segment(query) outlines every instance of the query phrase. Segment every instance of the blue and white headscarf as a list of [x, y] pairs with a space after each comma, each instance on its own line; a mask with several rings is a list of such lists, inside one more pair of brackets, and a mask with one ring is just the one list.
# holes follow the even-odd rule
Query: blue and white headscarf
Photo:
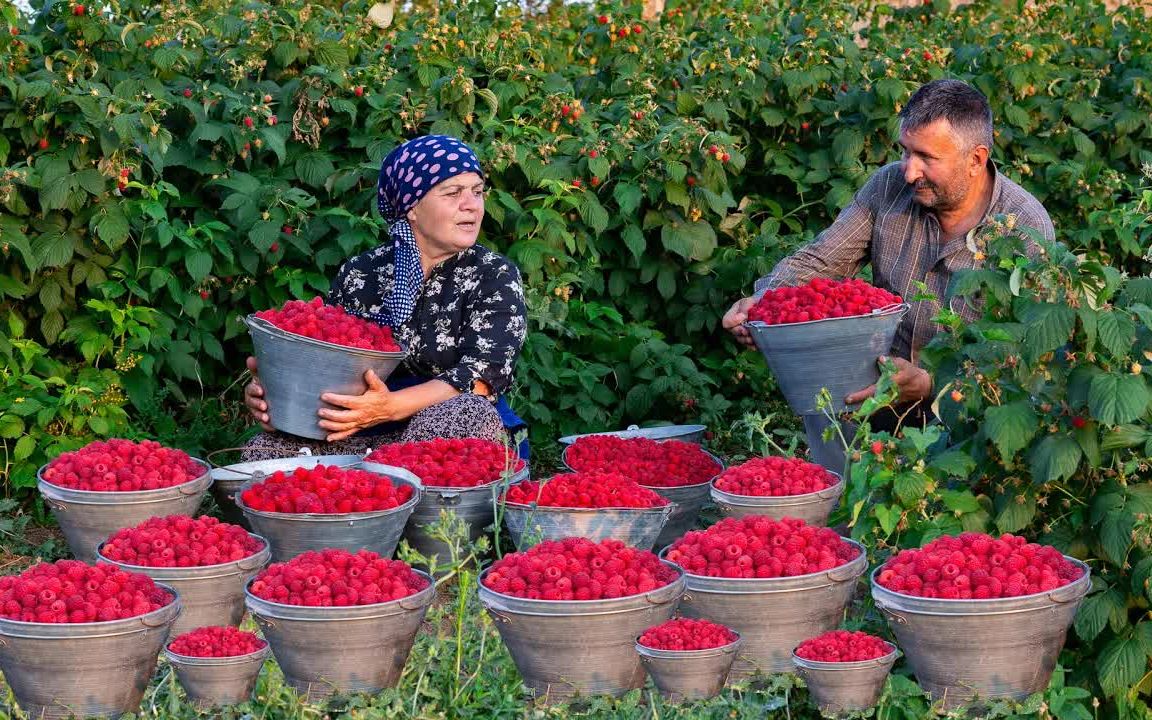
[[391, 151], [382, 163], [378, 184], [378, 209], [388, 225], [390, 235], [395, 245], [395, 284], [390, 297], [385, 299], [386, 323], [394, 327], [410, 320], [424, 279], [414, 233], [406, 217], [408, 211], [439, 183], [470, 171], [485, 177], [474, 151], [458, 139], [443, 135], [426, 135], [408, 141]]

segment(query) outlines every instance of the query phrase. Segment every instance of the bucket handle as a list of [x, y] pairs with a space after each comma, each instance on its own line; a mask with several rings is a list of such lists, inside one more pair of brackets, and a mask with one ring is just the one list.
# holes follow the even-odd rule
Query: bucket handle
[[156, 622], [146, 619], [148, 617], [146, 616], [140, 618], [140, 623], [146, 627], [154, 629], [163, 627], [171, 624], [171, 619], [166, 619]]
[[488, 606], [487, 611], [492, 618], [496, 621], [502, 623], [507, 624], [511, 622], [511, 618], [501, 613]]
[[827, 571], [827, 577], [835, 582], [842, 582], [851, 579], [859, 574], [853, 567], [856, 562], [850, 562]]
[[178, 491], [182, 496], [189, 497], [198, 496], [204, 493], [204, 488], [192, 486], [194, 483], [186, 483], [176, 487]]
[[906, 625], [908, 622], [907, 618], [895, 612], [887, 606], [879, 602], [875, 602], [875, 606], [891, 621], [901, 625]]
[[45, 498], [46, 503], [52, 511], [64, 513], [68, 511], [67, 505], [58, 501], [53, 498], [41, 495]]
[[251, 613], [256, 622], [263, 627], [273, 629], [276, 627], [276, 623], [270, 618], [255, 613]]
[[718, 501], [714, 502], [721, 512], [732, 512], [736, 510], [732, 505]]
[[460, 504], [461, 498], [460, 493], [453, 492], [445, 493], [437, 492], [436, 494], [438, 495], [443, 505], [450, 506], [456, 506]]
[[902, 303], [893, 303], [876, 308], [871, 311], [870, 315], [880, 315], [894, 312], [904, 307], [907, 303], [900, 302]]
[[1082, 589], [1078, 584], [1073, 583], [1051, 591], [1047, 595], [1051, 601], [1063, 604], [1078, 601], [1082, 596]]
[[843, 482], [842, 481], [816, 492], [817, 496], [822, 500], [828, 500], [841, 495], [843, 491]]
[[422, 601], [410, 605], [405, 602], [410, 598], [417, 597], [424, 593], [417, 593], [417, 594], [403, 597], [397, 601], [400, 608], [410, 611], [419, 609], [429, 604]]
[[[268, 559], [265, 555], [264, 551], [260, 551], [255, 554], [237, 561], [237, 567], [242, 571], [246, 572], [258, 569], [262, 567], [267, 563]], [[271, 547], [265, 539], [265, 550]]]

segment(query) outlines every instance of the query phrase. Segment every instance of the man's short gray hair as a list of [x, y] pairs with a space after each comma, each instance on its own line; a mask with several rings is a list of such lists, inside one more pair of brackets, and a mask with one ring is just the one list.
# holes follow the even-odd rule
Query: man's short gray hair
[[978, 90], [962, 81], [953, 79], [942, 79], [930, 82], [922, 86], [913, 94], [908, 103], [899, 113], [902, 130], [914, 131], [940, 119], [947, 119], [963, 141], [966, 151], [982, 144], [992, 150], [994, 146], [992, 115], [987, 98]]

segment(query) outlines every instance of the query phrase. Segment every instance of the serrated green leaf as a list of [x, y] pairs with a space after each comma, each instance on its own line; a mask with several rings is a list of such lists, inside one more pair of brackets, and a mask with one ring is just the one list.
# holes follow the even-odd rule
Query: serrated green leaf
[[1055, 434], [1046, 436], [1033, 446], [1028, 454], [1030, 471], [1034, 483], [1047, 483], [1072, 477], [1078, 468], [1083, 453], [1078, 443], [1070, 436], [1063, 434]]
[[679, 182], [669, 181], [664, 184], [665, 196], [668, 203], [678, 207], [687, 212], [691, 206], [691, 201], [687, 193], [687, 189], [685, 185]]
[[0, 415], [0, 438], [9, 439], [14, 439], [19, 437], [24, 433], [25, 427], [24, 421], [19, 417], [13, 414]]
[[1114, 639], [1101, 650], [1097, 660], [1097, 678], [1106, 695], [1111, 696], [1126, 692], [1143, 676], [1147, 665], [1147, 657], [1138, 638], [1132, 633]]
[[1020, 320], [1026, 325], [1025, 342], [1026, 353], [1033, 360], [1050, 351], [1054, 350], [1068, 341], [1076, 320], [1076, 311], [1066, 305], [1051, 303], [1029, 303], [1020, 311]]
[[931, 465], [952, 477], [967, 477], [975, 466], [975, 460], [967, 453], [956, 450], [950, 450], [932, 458]]
[[581, 217], [595, 234], [600, 234], [607, 228], [610, 218], [608, 213], [601, 204], [596, 196], [592, 193], [584, 193], [580, 199], [579, 210]]
[[841, 128], [833, 140], [833, 154], [839, 166], [844, 167], [853, 165], [858, 159], [864, 147], [864, 137], [860, 131], [854, 128]]
[[210, 273], [212, 266], [212, 257], [210, 253], [202, 250], [192, 250], [186, 254], [184, 258], [185, 266], [193, 282], [198, 283], [202, 282], [206, 276]]
[[322, 65], [331, 70], [341, 70], [349, 65], [349, 57], [348, 48], [334, 41], [317, 42], [313, 49], [311, 61], [315, 64]]
[[1113, 357], [1119, 359], [1126, 357], [1132, 350], [1135, 340], [1135, 323], [1130, 315], [1125, 311], [1114, 308], [1100, 313], [1098, 325], [1100, 343], [1104, 346]]
[[640, 227], [634, 224], [628, 224], [620, 234], [625, 245], [635, 258], [639, 259], [643, 256], [647, 245], [645, 237]]
[[1109, 561], [1116, 565], [1123, 565], [1132, 545], [1132, 539], [1133, 517], [1127, 512], [1113, 512], [1105, 516], [1100, 524], [1099, 531], [1099, 539], [1100, 545]]
[[95, 231], [102, 241], [112, 250], [118, 250], [128, 238], [130, 228], [128, 220], [118, 204], [110, 204], [105, 206], [105, 212], [96, 220]]
[[1087, 596], [1083, 601], [1075, 616], [1074, 627], [1076, 634], [1083, 640], [1090, 642], [1098, 636], [1117, 612], [1122, 613], [1126, 612], [1126, 599], [1123, 594], [1112, 587], [1103, 591]]
[[710, 225], [702, 221], [698, 221], [693, 223], [683, 222], [665, 224], [662, 228], [661, 237], [664, 248], [685, 258], [702, 261], [708, 259], [716, 248], [716, 234]]
[[1035, 498], [1027, 495], [1008, 497], [1007, 502], [996, 518], [996, 525], [1003, 532], [1017, 532], [1028, 526], [1036, 515], [1036, 505]]
[[268, 252], [273, 244], [279, 237], [281, 229], [275, 222], [269, 221], [258, 221], [249, 232], [249, 238], [255, 247], [263, 252]]
[[335, 172], [335, 166], [327, 153], [317, 152], [312, 152], [300, 156], [295, 163], [295, 172], [300, 181], [313, 187], [319, 188], [323, 186], [328, 177]]
[[996, 447], [1003, 458], [1009, 459], [1025, 447], [1038, 431], [1038, 418], [1028, 401], [1018, 401], [1007, 405], [990, 407], [985, 414], [985, 434]]
[[893, 485], [894, 494], [905, 507], [911, 507], [926, 493], [927, 480], [922, 474], [914, 472], [903, 472], [896, 475]]
[[1142, 416], [1148, 408], [1150, 396], [1146, 381], [1142, 376], [1128, 374], [1102, 373], [1093, 378], [1088, 388], [1087, 403], [1093, 417], [1103, 424], [1108, 426], [1133, 422]]
[[638, 209], [642, 199], [642, 192], [640, 187], [636, 184], [624, 182], [617, 183], [613, 191], [613, 196], [622, 215], [629, 215], [633, 213]]
[[945, 506], [951, 511], [961, 513], [969, 513], [978, 512], [981, 508], [980, 502], [972, 492], [967, 490], [945, 490], [941, 492], [942, 500]]

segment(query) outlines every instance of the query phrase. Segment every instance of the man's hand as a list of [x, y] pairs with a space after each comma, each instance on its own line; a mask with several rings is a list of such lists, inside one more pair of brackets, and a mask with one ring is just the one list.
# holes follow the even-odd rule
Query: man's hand
[[[907, 404], [926, 399], [931, 395], [933, 385], [931, 375], [925, 370], [902, 358], [890, 358], [898, 370], [892, 378], [900, 393], [896, 401], [899, 404]], [[864, 389], [853, 393], [845, 397], [845, 402], [850, 405], [856, 404], [875, 394], [876, 386], [872, 385]], [[883, 363], [890, 359], [886, 356], [881, 356], [877, 362]]]
[[266, 432], [274, 432], [275, 428], [269, 424], [268, 404], [264, 399], [264, 391], [257, 374], [257, 358], [249, 356], [246, 361], [246, 365], [252, 374], [252, 380], [244, 387], [244, 401], [252, 416]]
[[737, 301], [727, 312], [722, 319], [722, 327], [730, 332], [740, 344], [753, 348], [754, 343], [748, 331], [743, 325], [748, 319], [748, 313], [755, 303], [755, 298], [747, 297]]
[[330, 443], [348, 438], [359, 431], [383, 422], [402, 419], [411, 413], [404, 413], [400, 406], [402, 404], [395, 393], [389, 389], [373, 370], [367, 370], [364, 376], [368, 388], [362, 395], [344, 395], [332, 393], [323, 393], [320, 398], [323, 402], [346, 409], [341, 410], [322, 408], [317, 413], [323, 419], [318, 423], [321, 428], [331, 431], [325, 439]]

